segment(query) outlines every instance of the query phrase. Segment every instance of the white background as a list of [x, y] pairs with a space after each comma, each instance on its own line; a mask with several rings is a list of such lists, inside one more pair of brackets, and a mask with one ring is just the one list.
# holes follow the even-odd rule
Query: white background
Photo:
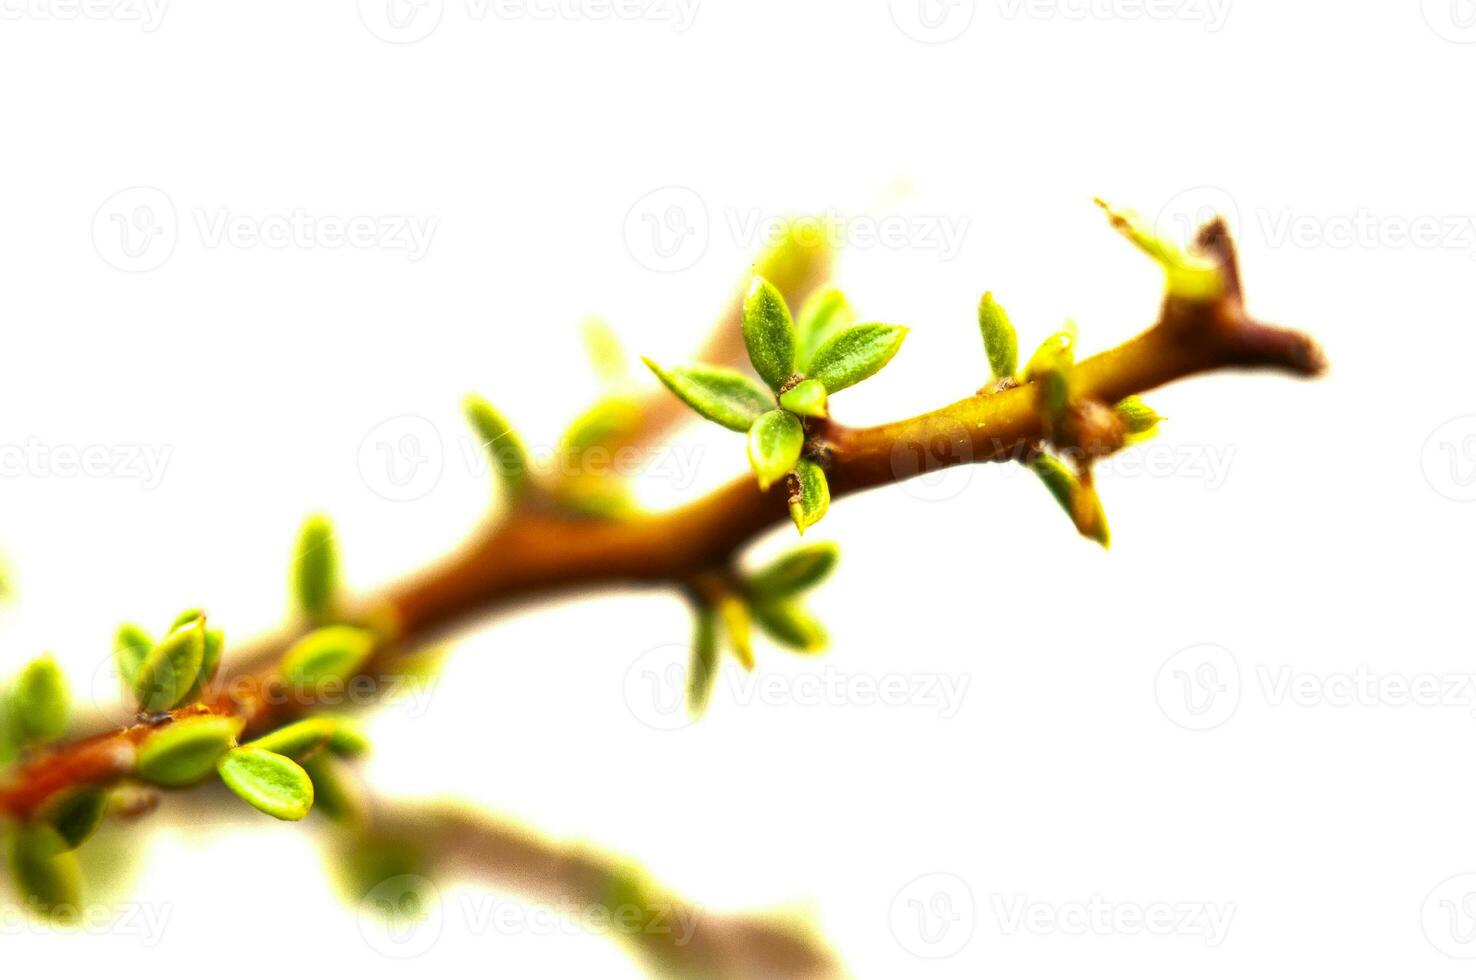
[[[239, 639], [279, 621], [295, 524], [311, 509], [334, 515], [353, 585], [372, 588], [450, 549], [486, 510], [488, 474], [468, 460], [458, 404], [466, 390], [483, 391], [545, 446], [595, 392], [577, 332], [586, 314], [606, 315], [635, 351], [677, 362], [692, 351], [762, 245], [749, 223], [797, 212], [843, 215], [858, 230], [837, 268], [861, 315], [914, 328], [893, 366], [833, 405], [849, 424], [900, 418], [972, 392], [986, 377], [972, 309], [986, 287], [1010, 308], [1028, 348], [1068, 315], [1080, 321], [1083, 354], [1123, 341], [1153, 318], [1159, 278], [1089, 203], [1098, 194], [1174, 224], [1209, 205], [1238, 224], [1251, 312], [1315, 332], [1333, 363], [1326, 381], [1224, 375], [1179, 384], [1150, 399], [1170, 421], [1138, 471], [1101, 479], [1116, 542], [1109, 554], [1081, 541], [1039, 485], [1016, 469], [984, 467], [843, 501], [813, 534], [844, 543], [844, 563], [813, 601], [834, 635], [826, 660], [761, 649], [761, 672], [790, 679], [779, 697], [753, 697], [734, 674], [699, 727], [659, 731], [627, 682], [690, 629], [674, 594], [605, 595], [547, 605], [462, 636], [426, 710], [377, 715], [371, 781], [394, 795], [453, 797], [639, 857], [659, 879], [716, 910], [786, 906], [808, 912], [857, 976], [1045, 976], [1466, 975], [1476, 878], [1440, 884], [1475, 869], [1470, 578], [1476, 486], [1470, 97], [1476, 42], [1467, 2], [1342, 3], [1271, 0], [937, 4], [705, 0], [689, 24], [652, 2], [625, 20], [593, 0], [521, 8], [435, 1], [397, 35], [380, 3], [171, 3], [148, 22], [122, 0], [77, 13], [62, 0], [0, 0], [4, 377], [0, 389], [0, 540], [21, 594], [0, 620], [5, 668], [51, 648], [86, 690], [123, 618], [158, 624], [194, 603]], [[254, 974], [274, 963], [374, 977], [425, 967], [454, 976], [633, 976], [620, 949], [594, 937], [480, 929], [463, 913], [478, 891], [447, 893], [443, 936], [409, 967], [376, 951], [318, 869], [312, 837], [243, 809], [232, 833], [151, 836], [129, 900], [168, 914], [163, 933], [57, 937], [7, 924], [6, 973], [116, 967]], [[222, 219], [249, 233], [297, 212], [312, 220], [407, 216], [433, 229], [428, 250], [213, 237]], [[389, 501], [359, 447], [407, 415], [428, 419], [441, 471], [417, 500]], [[693, 426], [672, 447], [701, 453], [694, 477], [648, 479], [641, 492], [657, 506], [688, 498], [743, 470], [742, 439]], [[966, 685], [955, 713], [922, 694], [885, 706], [851, 693], [800, 704], [806, 676]], [[1094, 899], [1123, 914], [1211, 907], [1230, 924], [1212, 938], [1197, 919], [1162, 936], [1073, 918]], [[24, 447], [104, 449], [100, 476], [16, 455]], [[677, 205], [689, 236], [667, 262], [641, 233]], [[1184, 709], [1185, 678], [1225, 685], [1205, 716]], [[168, 454], [157, 481], [122, 461], [135, 450]], [[912, 229], [899, 243], [867, 241], [863, 228], [890, 221]], [[1400, 696], [1399, 682], [1440, 684], [1434, 704]], [[786, 528], [754, 544], [756, 561], [794, 540]], [[1372, 697], [1342, 698], [1361, 670], [1376, 681]], [[1022, 901], [1042, 918], [1030, 929], [1010, 918]], [[925, 229], [964, 228], [955, 250]]]

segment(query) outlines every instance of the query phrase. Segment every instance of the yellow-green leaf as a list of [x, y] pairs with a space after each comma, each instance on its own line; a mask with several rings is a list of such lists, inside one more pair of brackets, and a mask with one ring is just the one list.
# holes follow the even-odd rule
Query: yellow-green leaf
[[106, 808], [108, 793], [104, 788], [97, 786], [84, 786], [77, 789], [65, 791], [47, 802], [39, 813], [40, 818], [51, 825], [59, 834], [67, 849], [74, 849], [90, 838], [100, 824]]
[[794, 414], [807, 417], [826, 418], [828, 413], [827, 407], [828, 393], [823, 382], [816, 379], [807, 379], [781, 394], [779, 401], [782, 408]]
[[490, 403], [476, 395], [468, 395], [463, 403], [467, 418], [485, 450], [498, 477], [509, 495], [516, 497], [526, 488], [530, 469], [527, 449], [510, 424]]
[[82, 899], [82, 877], [76, 857], [58, 831], [47, 823], [25, 824], [16, 830], [10, 841], [9, 858], [16, 891], [23, 903], [41, 913], [62, 920], [73, 921], [80, 915]]
[[697, 607], [687, 692], [687, 706], [690, 715], [695, 718], [703, 716], [709, 703], [719, 670], [719, 654], [717, 636], [717, 617], [711, 607], [704, 604]]
[[1073, 522], [1079, 533], [1107, 548], [1110, 543], [1110, 531], [1098, 496], [1092, 487], [1084, 486], [1066, 465], [1053, 457], [1041, 455], [1029, 465]]
[[248, 743], [252, 747], [264, 749], [302, 761], [324, 747], [337, 753], [349, 755], [357, 754], [367, 748], [367, 741], [355, 723], [345, 718], [325, 715], [306, 719], [284, 726]]
[[795, 328], [786, 302], [778, 289], [760, 276], [754, 276], [743, 304], [742, 315], [742, 332], [751, 363], [758, 374], [776, 393], [794, 373], [796, 361], [796, 341]]
[[834, 335], [821, 346], [812, 359], [808, 374], [823, 384], [829, 393], [835, 393], [870, 377], [886, 365], [896, 355], [909, 329], [902, 326], [873, 323], [850, 327]]
[[740, 597], [729, 595], [719, 601], [718, 606], [729, 647], [745, 670], [753, 670], [756, 665], [751, 639], [750, 617], [747, 605]]
[[1137, 442], [1152, 438], [1156, 433], [1159, 423], [1165, 420], [1137, 396], [1130, 396], [1115, 404], [1113, 411], [1122, 421], [1130, 442]]
[[811, 653], [820, 651], [827, 645], [828, 637], [822, 625], [795, 601], [775, 600], [769, 602], [755, 603], [751, 610], [754, 620], [764, 633], [780, 644], [802, 652]]
[[1224, 292], [1225, 281], [1219, 268], [1207, 260], [1187, 254], [1179, 245], [1164, 238], [1151, 229], [1132, 211], [1116, 209], [1100, 199], [1095, 202], [1105, 211], [1112, 226], [1161, 266], [1165, 273], [1166, 290], [1170, 295], [1194, 301], [1203, 301], [1216, 298]]
[[325, 515], [313, 515], [305, 520], [298, 536], [292, 571], [294, 601], [297, 611], [312, 621], [323, 622], [332, 618], [339, 593], [340, 562], [336, 537], [331, 521]]
[[115, 663], [120, 676], [125, 684], [131, 689], [135, 684], [140, 667], [154, 645], [151, 636], [139, 626], [130, 623], [120, 626], [115, 637], [114, 647]]
[[838, 288], [826, 287], [815, 292], [802, 307], [796, 320], [797, 348], [796, 366], [799, 371], [806, 372], [815, 353], [823, 343], [838, 331], [848, 327], [854, 322], [854, 315], [844, 294]]
[[749, 594], [757, 602], [786, 598], [816, 586], [832, 571], [838, 560], [838, 547], [832, 542], [821, 542], [796, 548], [760, 569], [748, 578], [746, 585]]
[[734, 431], [745, 432], [760, 415], [774, 407], [774, 396], [747, 377], [735, 371], [713, 367], [674, 368], [664, 369], [647, 357], [644, 362], [670, 391], [705, 418]]
[[791, 516], [800, 534], [819, 521], [828, 509], [830, 498], [828, 483], [822, 469], [812, 461], [801, 459], [791, 474], [789, 505]]
[[993, 376], [997, 378], [1012, 378], [1016, 372], [1018, 357], [1018, 341], [1016, 331], [1005, 310], [994, 298], [991, 292], [985, 292], [980, 301], [978, 309], [979, 326]]
[[258, 810], [280, 820], [291, 821], [300, 820], [310, 812], [314, 801], [314, 788], [306, 771], [294, 761], [277, 753], [247, 746], [230, 750], [218, 761], [217, 768], [223, 781], [233, 792]]
[[761, 489], [766, 490], [790, 471], [798, 460], [804, 444], [803, 426], [795, 415], [783, 410], [775, 410], [765, 414], [754, 422], [748, 433], [748, 454], [750, 463]]
[[205, 619], [198, 618], [170, 633], [153, 648], [140, 666], [135, 679], [134, 690], [141, 709], [153, 713], [169, 711], [184, 702], [195, 687], [204, 663], [206, 635]]
[[53, 657], [47, 654], [30, 662], [21, 672], [10, 695], [12, 710], [21, 738], [27, 741], [47, 741], [61, 736], [66, 731], [71, 701], [70, 689], [64, 674]]
[[135, 763], [135, 771], [140, 778], [160, 786], [177, 787], [192, 785], [208, 777], [221, 756], [233, 747], [243, 725], [242, 719], [232, 717], [210, 715], [181, 719], [159, 728], [140, 745]]
[[330, 626], [320, 628], [299, 639], [284, 655], [281, 665], [282, 676], [294, 687], [310, 690], [330, 681], [342, 682], [357, 674], [374, 650], [376, 639], [374, 632], [361, 628], [346, 626]]

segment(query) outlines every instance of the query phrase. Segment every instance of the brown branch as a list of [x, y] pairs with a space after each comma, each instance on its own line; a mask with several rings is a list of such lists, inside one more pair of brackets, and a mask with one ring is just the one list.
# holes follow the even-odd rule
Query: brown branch
[[[746, 476], [692, 504], [669, 512], [611, 519], [591, 518], [558, 511], [538, 497], [476, 534], [462, 549], [435, 566], [364, 601], [364, 618], [391, 625], [394, 647], [370, 666], [381, 675], [393, 671], [393, 650], [408, 650], [515, 604], [553, 593], [618, 585], [683, 584], [698, 574], [727, 565], [740, 547], [757, 534], [788, 519], [786, 493], [780, 486], [763, 493]], [[1201, 250], [1220, 262], [1229, 289], [1217, 301], [1195, 303], [1169, 298], [1155, 326], [1128, 342], [1080, 362], [1072, 371], [1071, 388], [1078, 396], [1110, 403], [1193, 375], [1226, 368], [1261, 368], [1312, 377], [1325, 367], [1320, 351], [1307, 335], [1250, 320], [1243, 310], [1233, 249], [1222, 223], [1214, 222], [1200, 233]], [[1044, 436], [1033, 384], [978, 394], [910, 419], [868, 428], [848, 428], [832, 421], [814, 426], [809, 437], [827, 469], [834, 498], [950, 466], [1023, 458]], [[141, 725], [53, 749], [22, 767], [8, 786], [0, 787], [0, 814], [26, 814], [59, 789], [123, 778], [131, 771], [134, 748], [151, 726]], [[276, 658], [298, 631], [288, 631], [238, 653], [236, 670], [216, 686], [205, 710], [245, 717], [248, 734], [266, 730], [312, 705], [283, 687], [273, 668]]]

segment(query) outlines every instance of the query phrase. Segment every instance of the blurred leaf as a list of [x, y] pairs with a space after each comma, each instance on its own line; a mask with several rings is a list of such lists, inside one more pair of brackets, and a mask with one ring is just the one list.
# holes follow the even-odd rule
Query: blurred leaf
[[69, 716], [71, 697], [67, 680], [53, 657], [48, 653], [32, 661], [21, 672], [10, 695], [11, 705], [22, 741], [48, 741], [59, 737], [65, 732]]
[[170, 633], [153, 648], [140, 666], [135, 679], [134, 690], [141, 709], [150, 713], [168, 712], [182, 703], [194, 687], [204, 664], [205, 642], [205, 619], [198, 618]]
[[127, 622], [118, 628], [114, 644], [115, 663], [120, 676], [125, 684], [132, 690], [136, 682], [139, 669], [154, 645], [151, 636], [139, 626]]
[[376, 635], [367, 629], [340, 625], [319, 628], [298, 640], [284, 655], [281, 665], [281, 672], [288, 683], [298, 688], [313, 689], [328, 681], [342, 682], [357, 674], [373, 652], [376, 642]]
[[717, 605], [721, 616], [729, 647], [745, 670], [753, 670], [756, 665], [751, 639], [750, 618], [746, 603], [738, 597], [730, 595], [722, 598]]
[[57, 830], [45, 823], [30, 823], [17, 828], [10, 841], [9, 858], [16, 889], [23, 901], [38, 912], [66, 921], [73, 921], [80, 915], [82, 900], [82, 878], [76, 859]]
[[1064, 328], [1048, 337], [1029, 359], [1024, 372], [1024, 380], [1038, 384], [1040, 390], [1041, 406], [1049, 433], [1055, 431], [1062, 423], [1070, 401], [1069, 374], [1074, 363], [1075, 325], [1069, 321]]
[[828, 637], [822, 625], [795, 601], [773, 600], [768, 602], [755, 603], [752, 609], [753, 619], [765, 633], [778, 643], [796, 650], [809, 653], [818, 652], [827, 645]]
[[509, 497], [516, 498], [526, 489], [530, 467], [527, 449], [508, 421], [484, 399], [476, 395], [468, 395], [464, 402], [465, 413], [490, 460], [493, 468]]
[[140, 778], [156, 785], [173, 788], [195, 784], [209, 776], [224, 753], [233, 747], [243, 725], [242, 720], [234, 717], [209, 715], [181, 719], [161, 727], [146, 738], [139, 748], [135, 763], [135, 771]]
[[796, 367], [800, 372], [807, 372], [814, 355], [821, 345], [838, 331], [851, 326], [854, 321], [854, 315], [844, 294], [838, 288], [826, 287], [815, 292], [802, 307], [796, 323], [797, 345]]
[[675, 395], [705, 418], [734, 431], [745, 432], [760, 415], [774, 407], [773, 396], [741, 373], [721, 368], [703, 367], [663, 369], [648, 358], [643, 361]]
[[864, 324], [845, 329], [828, 339], [815, 354], [808, 374], [821, 382], [830, 393], [835, 393], [868, 378], [883, 368], [897, 353], [908, 331], [906, 327], [882, 324]]
[[785, 296], [792, 296], [808, 283], [821, 281], [828, 278], [833, 257], [833, 246], [830, 235], [818, 233], [813, 220], [797, 218], [785, 222], [779, 239], [758, 258], [753, 273], [777, 285]]
[[346, 767], [332, 757], [319, 754], [303, 762], [303, 766], [313, 786], [314, 799], [313, 810], [338, 824], [360, 824], [368, 810], [362, 790]]
[[822, 469], [811, 460], [801, 459], [796, 465], [791, 477], [789, 505], [791, 516], [800, 534], [822, 519], [829, 507], [830, 495], [827, 480]]
[[1042, 481], [1082, 535], [1106, 547], [1110, 544], [1110, 532], [1098, 497], [1094, 489], [1089, 487], [1084, 488], [1074, 473], [1062, 462], [1052, 457], [1041, 455], [1030, 464], [1031, 468]]
[[597, 447], [606, 446], [616, 438], [635, 429], [640, 423], [642, 416], [640, 401], [632, 396], [617, 395], [603, 398], [575, 420], [566, 431], [561, 440], [561, 451], [577, 465], [579, 455]]
[[1223, 293], [1225, 284], [1219, 268], [1212, 262], [1186, 253], [1179, 245], [1160, 236], [1150, 228], [1132, 211], [1115, 209], [1098, 198], [1096, 202], [1105, 211], [1112, 226], [1162, 267], [1166, 278], [1166, 290], [1170, 295], [1194, 301], [1212, 300]]
[[783, 296], [775, 286], [759, 276], [754, 276], [743, 304], [742, 332], [750, 361], [758, 375], [777, 393], [795, 371], [796, 343], [795, 327]]
[[17, 758], [21, 749], [18, 727], [10, 701], [10, 697], [7, 691], [0, 689], [0, 768], [7, 766]]
[[301, 766], [287, 757], [265, 750], [248, 746], [230, 750], [220, 759], [217, 768], [222, 779], [233, 792], [258, 810], [280, 820], [291, 821], [302, 820], [311, 809], [314, 801], [314, 788], [309, 776]]
[[998, 379], [1013, 377], [1017, 369], [1018, 355], [1018, 343], [1016, 331], [1003, 307], [995, 301], [991, 292], [985, 292], [980, 301], [978, 309], [979, 326], [993, 376]]
[[367, 740], [355, 722], [343, 717], [324, 715], [292, 723], [260, 737], [247, 744], [252, 747], [264, 749], [302, 761], [322, 748], [330, 748], [333, 752], [346, 755], [358, 755], [368, 748]]
[[601, 381], [611, 387], [622, 385], [629, 380], [629, 364], [627, 355], [621, 342], [607, 321], [598, 317], [588, 317], [582, 325], [582, 336], [591, 363]]
[[315, 622], [324, 622], [332, 619], [339, 591], [340, 563], [335, 532], [331, 522], [325, 515], [312, 515], [304, 521], [298, 536], [293, 566], [293, 590], [296, 609], [301, 615]]
[[1137, 396], [1130, 396], [1115, 404], [1113, 411], [1122, 420], [1130, 442], [1139, 442], [1156, 436], [1158, 425], [1165, 420]]
[[780, 405], [789, 412], [802, 416], [821, 418], [827, 417], [827, 405], [828, 393], [823, 383], [815, 379], [809, 379], [801, 382], [780, 396]]
[[205, 617], [205, 611], [201, 608], [189, 608], [180, 613], [166, 630], [166, 634], [174, 631], [185, 625]]
[[796, 416], [784, 410], [775, 410], [767, 413], [754, 422], [748, 433], [748, 453], [750, 464], [762, 490], [766, 490], [790, 471], [798, 460], [804, 444], [804, 429]]
[[699, 605], [695, 611], [696, 618], [688, 680], [687, 699], [688, 712], [694, 718], [701, 717], [707, 709], [719, 670], [719, 654], [717, 636], [717, 616], [708, 605]]
[[97, 830], [107, 806], [108, 794], [104, 788], [96, 786], [86, 786], [63, 792], [47, 802], [38, 816], [55, 829], [68, 850], [75, 849], [87, 840]]
[[818, 585], [834, 568], [838, 560], [838, 547], [832, 542], [820, 542], [796, 548], [760, 569], [747, 579], [746, 585], [749, 593], [756, 602], [787, 598]]

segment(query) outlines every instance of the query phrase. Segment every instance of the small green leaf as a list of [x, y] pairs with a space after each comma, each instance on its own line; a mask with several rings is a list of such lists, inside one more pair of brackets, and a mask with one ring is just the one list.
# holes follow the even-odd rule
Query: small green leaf
[[838, 547], [832, 542], [822, 542], [798, 547], [757, 571], [746, 580], [747, 593], [757, 602], [765, 602], [789, 597], [815, 587], [832, 571], [838, 560]]
[[1115, 209], [1100, 198], [1095, 201], [1105, 211], [1112, 226], [1161, 266], [1165, 273], [1167, 291], [1170, 295], [1193, 301], [1204, 301], [1216, 298], [1224, 292], [1225, 281], [1218, 267], [1205, 259], [1189, 255], [1177, 244], [1160, 236], [1143, 222], [1140, 217], [1131, 211]]
[[978, 322], [993, 376], [998, 379], [1013, 377], [1017, 369], [1018, 353], [1018, 343], [1016, 331], [1003, 307], [995, 301], [991, 292], [984, 292], [978, 307]]
[[664, 369], [648, 358], [643, 361], [670, 391], [705, 418], [734, 431], [745, 432], [760, 415], [774, 407], [773, 396], [746, 376], [723, 368], [703, 367]]
[[357, 754], [367, 748], [367, 740], [354, 723], [345, 718], [327, 715], [306, 719], [287, 725], [248, 743], [252, 747], [264, 749], [302, 761], [324, 747], [340, 754]]
[[755, 604], [752, 609], [753, 619], [766, 635], [780, 644], [802, 652], [813, 653], [824, 649], [829, 640], [823, 626], [797, 603], [792, 601], [777, 600], [769, 602]]
[[166, 631], [166, 634], [174, 631], [187, 624], [204, 617], [206, 612], [201, 608], [191, 608], [185, 610], [178, 615]]
[[314, 789], [310, 777], [302, 767], [287, 757], [265, 750], [248, 746], [230, 750], [220, 759], [217, 768], [222, 779], [233, 792], [258, 810], [280, 820], [291, 821], [301, 820], [311, 810], [314, 800]]
[[71, 701], [70, 690], [64, 674], [52, 656], [48, 654], [34, 660], [25, 667], [17, 679], [10, 697], [18, 730], [23, 741], [48, 741], [59, 737], [66, 731]]
[[197, 783], [209, 776], [222, 755], [233, 747], [243, 725], [242, 719], [225, 716], [206, 715], [177, 720], [158, 729], [140, 745], [135, 762], [135, 771], [140, 778], [160, 786], [181, 787]]
[[368, 630], [347, 626], [330, 626], [315, 630], [297, 641], [284, 655], [281, 665], [281, 671], [285, 679], [296, 688], [313, 689], [328, 681], [344, 681], [358, 673], [373, 651], [376, 641], [375, 634]]
[[822, 469], [811, 460], [800, 459], [790, 477], [789, 507], [791, 516], [800, 534], [819, 521], [828, 509], [830, 498], [828, 483]]
[[1049, 456], [1040, 455], [1029, 465], [1069, 517], [1082, 535], [1106, 547], [1110, 545], [1110, 531], [1098, 496], [1093, 488], [1083, 486], [1074, 473], [1061, 461]]
[[760, 276], [755, 276], [743, 303], [742, 318], [742, 332], [751, 363], [758, 374], [774, 392], [778, 392], [795, 371], [796, 357], [796, 338], [795, 327], [782, 294], [776, 287]]
[[804, 428], [795, 415], [783, 410], [775, 410], [767, 413], [754, 422], [748, 433], [748, 453], [750, 464], [762, 490], [768, 490], [773, 483], [786, 475], [798, 460], [804, 444]]
[[1063, 420], [1070, 401], [1070, 370], [1074, 363], [1075, 325], [1069, 321], [1064, 328], [1048, 337], [1030, 358], [1024, 371], [1024, 381], [1038, 383], [1040, 396], [1040, 409], [1047, 424], [1048, 431], [1053, 431]]
[[717, 637], [717, 616], [710, 606], [702, 605], [696, 609], [696, 619], [688, 681], [687, 704], [689, 714], [694, 718], [702, 717], [709, 703], [719, 670], [719, 653]]
[[171, 632], [153, 648], [140, 666], [135, 679], [134, 690], [141, 709], [151, 713], [166, 712], [183, 703], [194, 688], [204, 664], [205, 644], [205, 619], [199, 618]]
[[1131, 437], [1137, 437], [1130, 441], [1140, 441], [1155, 436], [1158, 424], [1165, 420], [1137, 396], [1130, 396], [1115, 404], [1113, 411], [1123, 422], [1126, 433]]
[[99, 825], [106, 809], [108, 794], [104, 788], [97, 786], [86, 786], [73, 790], [67, 791], [48, 801], [38, 815], [56, 830], [68, 850], [75, 849], [91, 837]]
[[115, 639], [115, 663], [120, 676], [125, 684], [131, 689], [135, 684], [140, 667], [155, 644], [149, 634], [137, 625], [129, 623], [119, 627]]
[[628, 359], [622, 343], [607, 321], [598, 317], [588, 317], [582, 325], [582, 336], [590, 361], [601, 381], [610, 386], [621, 385], [629, 380]]
[[362, 822], [367, 808], [362, 791], [346, 767], [329, 756], [317, 755], [302, 764], [312, 784], [314, 797], [313, 811], [339, 824], [354, 824]]
[[828, 393], [823, 383], [815, 379], [807, 379], [781, 394], [779, 401], [783, 408], [796, 415], [821, 418], [827, 417], [827, 405]]
[[61, 920], [73, 921], [81, 914], [82, 876], [76, 857], [68, 848], [65, 840], [55, 828], [45, 823], [31, 823], [18, 828], [10, 841], [9, 858], [16, 890], [23, 902], [37, 911]]
[[578, 456], [594, 448], [607, 445], [614, 439], [638, 427], [642, 418], [641, 403], [632, 396], [618, 395], [602, 399], [576, 419], [565, 432], [561, 440], [560, 450], [577, 468], [580, 463]]
[[874, 323], [853, 326], [836, 334], [823, 344], [814, 356], [808, 374], [823, 383], [829, 393], [835, 393], [868, 378], [883, 368], [898, 351], [908, 331], [906, 327]]
[[336, 536], [331, 522], [325, 515], [312, 515], [304, 521], [298, 536], [292, 569], [293, 591], [296, 609], [301, 615], [315, 622], [323, 622], [332, 618], [339, 591], [340, 564]]
[[463, 403], [466, 416], [479, 439], [507, 493], [513, 497], [520, 495], [526, 487], [530, 468], [527, 449], [508, 421], [485, 400], [476, 395], [468, 395]]
[[816, 291], [802, 307], [796, 322], [797, 344], [796, 366], [799, 371], [807, 372], [814, 355], [823, 343], [840, 330], [850, 326], [854, 321], [854, 315], [844, 294], [834, 287], [827, 287]]
[[745, 670], [752, 671], [756, 665], [751, 639], [750, 616], [747, 603], [738, 596], [726, 595], [718, 602], [718, 609], [729, 646], [736, 658]]

